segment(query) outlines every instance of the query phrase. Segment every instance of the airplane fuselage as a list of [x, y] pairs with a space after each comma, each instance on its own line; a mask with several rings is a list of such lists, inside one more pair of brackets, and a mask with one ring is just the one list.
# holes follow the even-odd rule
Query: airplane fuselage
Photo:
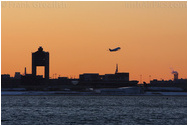
[[117, 51], [122, 48], [118, 47], [114, 49], [110, 49], [109, 47], [109, 50], [110, 52]]

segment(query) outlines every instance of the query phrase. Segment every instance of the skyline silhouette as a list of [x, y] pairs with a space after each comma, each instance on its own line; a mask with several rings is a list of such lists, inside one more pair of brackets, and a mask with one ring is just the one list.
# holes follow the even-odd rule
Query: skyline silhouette
[[[68, 7], [60, 8], [52, 8], [44, 7], [36, 8], [32, 7], [28, 8], [20, 7], [12, 7], [6, 6], [2, 8], [2, 38], [1, 45], [2, 49], [1, 56], [1, 74], [5, 74], [9, 73], [12, 77], [15, 72], [24, 72], [24, 68], [26, 67], [29, 74], [31, 71], [31, 57], [30, 52], [34, 52], [38, 46], [43, 46], [43, 48], [51, 53], [50, 60], [50, 78], [54, 74], [71, 77], [70, 76], [78, 78], [79, 74], [84, 73], [97, 73], [101, 74], [110, 73], [114, 73], [115, 66], [118, 62], [120, 72], [130, 72], [130, 80], [140, 80], [140, 75], [142, 75], [142, 81], [149, 82], [150, 79], [161, 79], [168, 80], [174, 78], [169, 67], [171, 67], [179, 73], [179, 78], [187, 78], [187, 20], [186, 7], [167, 8], [153, 7], [144, 8], [144, 7], [128, 7], [124, 5], [131, 4], [131, 2], [125, 2], [127, 1], [115, 2], [69, 2], [65, 2]], [[111, 53], [107, 50], [114, 47], [119, 47], [123, 48], [119, 52]], [[168, 5], [177, 4], [187, 2], [163, 2]], [[38, 67], [38, 74], [43, 74], [44, 76], [43, 68]], [[34, 0], [33, 2], [28, 2], [29, 5], [35, 4]], [[49, 3], [44, 1], [39, 4]], [[25, 3], [23, 2], [12, 2], [15, 3]], [[2, 1], [3, 5], [7, 1]]]

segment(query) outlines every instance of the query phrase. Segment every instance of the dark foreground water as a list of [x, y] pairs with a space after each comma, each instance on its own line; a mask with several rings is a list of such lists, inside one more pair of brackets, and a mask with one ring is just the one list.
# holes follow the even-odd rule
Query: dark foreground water
[[183, 124], [187, 124], [187, 96], [1, 96], [1, 124], [7, 124], [5, 125], [14, 124], [14, 125], [21, 124], [33, 124], [37, 125], [44, 124], [52, 125], [54, 124], [58, 125], [75, 124], [88, 124], [92, 125], [97, 124], [104, 124], [102, 125], [111, 124], [115, 125], [122, 124], [124, 125], [133, 124], [131, 125], [140, 124], [140, 125], [147, 124], [155, 125], [160, 124], [174, 124], [178, 125]]

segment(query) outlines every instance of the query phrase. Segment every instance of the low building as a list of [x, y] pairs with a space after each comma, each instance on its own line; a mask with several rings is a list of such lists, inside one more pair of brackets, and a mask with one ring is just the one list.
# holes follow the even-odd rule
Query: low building
[[114, 74], [106, 74], [103, 76], [103, 80], [106, 81], [129, 81], [129, 73], [116, 73]]
[[170, 80], [162, 80], [160, 81], [156, 79], [153, 80], [149, 82], [151, 83], [146, 85], [148, 86], [146, 87], [179, 87], [186, 91], [187, 89], [187, 79], [175, 79], [174, 81]]
[[97, 73], [83, 73], [85, 74], [80, 74], [80, 80], [83, 81], [129, 81], [129, 73], [120, 73], [110, 74], [100, 75]]
[[1, 79], [10, 79], [10, 74], [2, 74], [1, 77]]
[[83, 73], [85, 74], [80, 74], [79, 77], [80, 80], [83, 81], [96, 81], [100, 80], [100, 77], [98, 73]]
[[58, 79], [63, 80], [67, 80], [69, 78], [67, 77], [58, 77]]
[[21, 79], [21, 76], [20, 72], [15, 72], [15, 74], [14, 78], [17, 79]]

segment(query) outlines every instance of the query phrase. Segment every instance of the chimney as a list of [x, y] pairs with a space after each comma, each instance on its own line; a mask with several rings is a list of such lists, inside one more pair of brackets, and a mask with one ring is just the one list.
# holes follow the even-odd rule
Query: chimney
[[25, 69], [25, 76], [27, 74], [26, 71], [26, 66]]
[[118, 73], [118, 64], [116, 64], [116, 69], [115, 73]]
[[178, 73], [174, 73], [174, 81], [177, 80], [178, 80]]

